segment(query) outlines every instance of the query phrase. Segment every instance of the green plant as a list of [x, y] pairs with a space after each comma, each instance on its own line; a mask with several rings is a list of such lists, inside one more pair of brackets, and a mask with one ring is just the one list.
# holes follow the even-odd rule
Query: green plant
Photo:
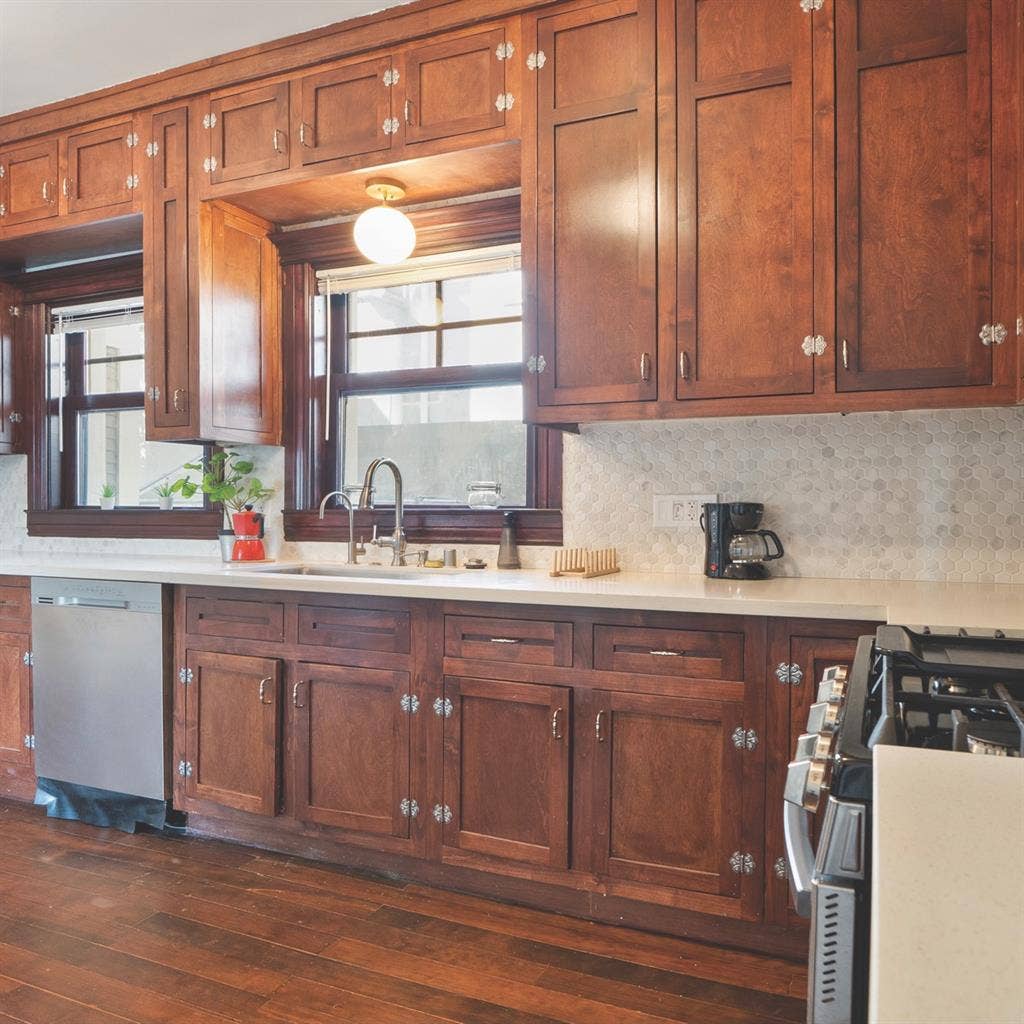
[[158, 496], [166, 498], [172, 496], [176, 493], [174, 488], [174, 484], [168, 480], [165, 480], [155, 487], [155, 491]]
[[177, 480], [171, 485], [171, 493], [180, 493], [184, 499], [192, 498], [200, 489], [212, 502], [222, 504], [226, 510], [239, 511], [265, 500], [273, 495], [273, 489], [265, 487], [257, 477], [251, 475], [255, 463], [230, 450], [220, 450], [194, 463], [185, 464], [184, 468], [202, 473], [200, 481], [196, 484], [189, 475]]
[[116, 494], [116, 489], [113, 484], [106, 483], [101, 486], [100, 495], [103, 498], [113, 498]]

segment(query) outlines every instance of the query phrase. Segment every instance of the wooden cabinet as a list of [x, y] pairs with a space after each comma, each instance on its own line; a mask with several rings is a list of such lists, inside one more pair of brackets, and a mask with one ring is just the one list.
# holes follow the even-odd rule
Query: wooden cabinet
[[132, 158], [137, 151], [139, 137], [130, 118], [68, 134], [63, 143], [61, 178], [61, 214], [72, 214], [102, 209], [114, 215], [132, 204], [140, 180]]
[[408, 672], [301, 664], [296, 667], [290, 695], [294, 765], [295, 816], [299, 819], [343, 830], [408, 838], [413, 808], [409, 789], [411, 700]]
[[287, 168], [290, 160], [289, 105], [289, 83], [285, 81], [241, 91], [217, 94], [212, 97], [203, 123], [209, 134], [209, 181], [214, 184], [262, 175]]
[[269, 817], [277, 813], [279, 784], [278, 759], [281, 698], [280, 692], [281, 666], [279, 660], [222, 653], [189, 651], [184, 662], [189, 678], [184, 684], [184, 760], [178, 763], [176, 780], [188, 800], [205, 802]]
[[6, 228], [33, 221], [55, 217], [59, 214], [58, 193], [58, 141], [55, 137], [14, 147], [0, 152], [0, 223]]
[[677, 5], [678, 272], [677, 398], [681, 400], [800, 394], [815, 390], [815, 358], [813, 346], [805, 354], [801, 341], [816, 334], [813, 285], [812, 94], [812, 20], [798, 5], [770, 0], [684, 0]]
[[450, 716], [444, 719], [444, 804], [434, 812], [443, 824], [444, 848], [491, 858], [564, 869], [569, 864], [569, 830], [571, 690], [564, 687], [447, 677], [444, 686], [445, 699], [450, 702]]
[[536, 376], [528, 380], [527, 395], [541, 407], [573, 404], [641, 402], [658, 397], [658, 278], [654, 3], [620, 1], [588, 6], [574, 5], [535, 21], [535, 49], [547, 56], [536, 76], [536, 130], [525, 139], [524, 181], [524, 257], [532, 275], [527, 287], [535, 296], [533, 315], [527, 325]]
[[30, 649], [30, 636], [19, 633], [2, 631], [0, 635], [0, 763], [19, 766], [32, 766], [32, 753], [28, 738], [32, 732], [31, 703], [31, 670], [27, 663], [27, 653]]
[[0, 283], [0, 454], [10, 454], [20, 450], [21, 426], [24, 416], [16, 397], [17, 381], [15, 347], [15, 330], [18, 319], [14, 314], [17, 309], [18, 292]]

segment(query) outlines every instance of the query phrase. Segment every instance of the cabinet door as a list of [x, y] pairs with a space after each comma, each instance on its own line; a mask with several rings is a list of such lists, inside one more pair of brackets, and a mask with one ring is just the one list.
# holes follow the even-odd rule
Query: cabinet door
[[504, 126], [506, 103], [498, 100], [505, 92], [505, 59], [499, 56], [499, 49], [505, 41], [505, 29], [498, 28], [411, 47], [404, 54], [405, 103], [403, 108], [406, 144], [456, 136]]
[[548, 60], [537, 73], [537, 134], [525, 165], [536, 163], [535, 181], [524, 175], [524, 203], [536, 218], [536, 319], [533, 326], [542, 371], [536, 375], [540, 406], [654, 400], [657, 396], [657, 229], [655, 81], [655, 3], [643, 1], [602, 4], [539, 19], [536, 43]]
[[9, 227], [22, 223], [58, 216], [59, 210], [57, 196], [58, 162], [58, 141], [54, 138], [8, 150], [0, 155], [0, 168], [3, 172], [3, 226]]
[[899, 4], [899, 17], [885, 0], [835, 0], [836, 102], [838, 389], [848, 391], [984, 385], [992, 382], [992, 350], [979, 340], [979, 331], [992, 320], [992, 188], [991, 29], [989, 0], [926, 0]]
[[349, 64], [303, 77], [297, 84], [300, 94], [301, 122], [299, 130], [299, 153], [303, 165], [390, 151], [396, 135], [391, 126], [393, 85], [389, 85], [393, 71], [391, 57], [386, 57]]
[[133, 174], [133, 156], [135, 137], [132, 122], [128, 120], [91, 130], [70, 134], [66, 140], [66, 162], [62, 178], [61, 190], [65, 213], [74, 213], [102, 208], [111, 208], [131, 203], [136, 180]]
[[20, 432], [18, 427], [22, 415], [15, 404], [15, 383], [14, 338], [16, 317], [12, 314], [18, 300], [17, 293], [4, 285], [0, 285], [0, 454], [9, 454], [16, 451]]
[[150, 440], [163, 440], [195, 434], [193, 417], [197, 411], [191, 395], [195, 343], [189, 318], [188, 143], [188, 109], [184, 106], [152, 115], [142, 141], [147, 157], [143, 227], [146, 390], [146, 434]]
[[814, 356], [803, 353], [802, 338], [814, 334], [812, 260], [812, 170], [811, 19], [797, 4], [763, 0], [723, 3], [718, 0], [682, 0], [678, 5], [678, 323], [677, 398], [684, 399], [796, 394], [814, 391]]
[[189, 798], [266, 816], [275, 815], [278, 803], [278, 746], [280, 711], [280, 664], [278, 660], [219, 653], [189, 651], [185, 661], [192, 675], [186, 689], [185, 719], [186, 753], [185, 795]]
[[568, 867], [569, 797], [569, 738], [571, 734], [571, 691], [567, 688], [450, 677], [445, 679], [445, 695], [452, 705], [451, 717], [444, 721], [444, 806], [452, 817], [444, 813], [444, 846], [487, 856], [555, 868]]
[[409, 689], [408, 673], [361, 668], [347, 668], [299, 664], [291, 691], [295, 768], [295, 814], [301, 820], [359, 832], [408, 837], [410, 822], [407, 804], [404, 811], [402, 801], [409, 799], [410, 740], [410, 715], [401, 704]]
[[26, 766], [32, 763], [31, 751], [26, 744], [26, 738], [32, 732], [31, 709], [31, 672], [24, 659], [30, 645], [30, 637], [26, 635], [0, 633], [0, 762]]
[[210, 183], [215, 184], [269, 173], [289, 167], [289, 83], [280, 83], [213, 98], [210, 103], [211, 159]]
[[745, 760], [759, 755], [736, 746], [732, 733], [743, 724], [743, 705], [738, 701], [714, 701], [606, 691], [597, 695], [595, 786], [595, 870], [612, 878], [722, 896], [739, 897], [743, 875], [733, 868], [733, 855], [751, 852], [759, 862], [761, 850], [745, 850], [743, 824]]

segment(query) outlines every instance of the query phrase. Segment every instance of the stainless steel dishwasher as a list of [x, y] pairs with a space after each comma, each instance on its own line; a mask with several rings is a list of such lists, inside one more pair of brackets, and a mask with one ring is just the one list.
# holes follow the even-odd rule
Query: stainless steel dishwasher
[[81, 811], [99, 801], [115, 820], [94, 822], [113, 825], [134, 814], [137, 821], [161, 816], [168, 794], [165, 748], [167, 673], [163, 589], [161, 584], [64, 579], [32, 578], [33, 700], [36, 769], [41, 794], [48, 793], [77, 812], [60, 815], [92, 819]]

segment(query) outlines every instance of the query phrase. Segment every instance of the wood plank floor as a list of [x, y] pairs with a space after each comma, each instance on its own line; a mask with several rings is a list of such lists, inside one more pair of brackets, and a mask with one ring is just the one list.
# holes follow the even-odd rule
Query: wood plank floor
[[39, 808], [0, 801], [0, 1024], [213, 1024], [219, 1022], [314, 1024], [554, 1024], [762, 1024], [804, 1021], [805, 971], [789, 962], [569, 918], [351, 872], [220, 842], [150, 834], [133, 836], [45, 818]]

